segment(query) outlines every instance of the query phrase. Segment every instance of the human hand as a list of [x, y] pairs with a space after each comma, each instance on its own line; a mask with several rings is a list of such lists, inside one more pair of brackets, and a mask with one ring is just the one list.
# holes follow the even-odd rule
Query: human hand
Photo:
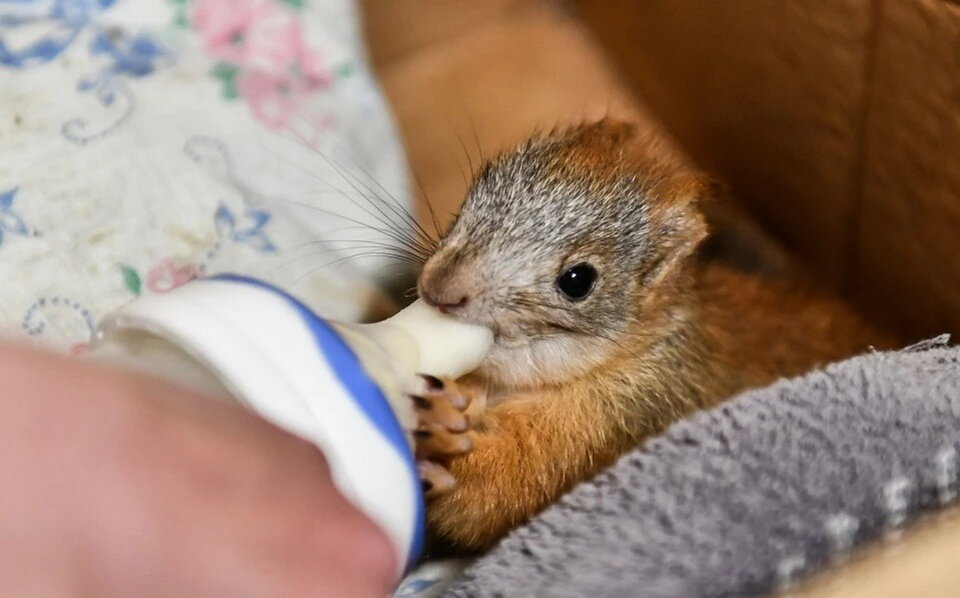
[[380, 597], [388, 594], [396, 574], [396, 559], [386, 536], [334, 489], [325, 460], [317, 449], [234, 405], [136, 374], [116, 372], [18, 347], [0, 346], [0, 572], [5, 594], [26, 598], [53, 596], [156, 597], [206, 596], [243, 597], [283, 596]]

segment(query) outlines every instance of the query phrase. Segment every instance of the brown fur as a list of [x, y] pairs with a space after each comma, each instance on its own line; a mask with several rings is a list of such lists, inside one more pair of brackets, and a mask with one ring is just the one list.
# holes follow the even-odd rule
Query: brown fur
[[[574, 180], [590, 193], [600, 194], [632, 172], [640, 173], [649, 211], [647, 231], [653, 245], [640, 268], [624, 280], [640, 279], [637, 286], [624, 285], [623, 300], [632, 302], [628, 323], [603, 345], [602, 360], [591, 360], [588, 348], [583, 351], [584, 371], [539, 372], [526, 382], [511, 382], [487, 366], [460, 383], [461, 390], [474, 400], [474, 451], [448, 463], [457, 487], [428, 505], [428, 522], [433, 535], [460, 550], [484, 550], [511, 528], [531, 517], [574, 485], [612, 462], [616, 457], [690, 411], [712, 405], [741, 390], [764, 385], [888, 341], [841, 303], [796, 275], [773, 278], [740, 272], [721, 261], [700, 256], [695, 250], [707, 235], [705, 220], [697, 204], [712, 187], [686, 165], [661, 138], [639, 137], [629, 125], [605, 122], [567, 132], [544, 158], [543, 177], [560, 181]], [[420, 287], [431, 286], [432, 269], [443, 269], [445, 278], [457, 278], [456, 270], [440, 256], [425, 268]], [[463, 273], [457, 283], [474, 295], [483, 291]], [[600, 255], [609, 239], [596, 238]], [[456, 265], [468, 269], [474, 261]]]

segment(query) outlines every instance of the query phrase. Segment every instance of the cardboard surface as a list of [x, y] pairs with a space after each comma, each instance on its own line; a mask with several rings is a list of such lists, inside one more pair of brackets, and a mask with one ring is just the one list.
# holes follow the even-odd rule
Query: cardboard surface
[[[865, 163], [862, 184], [862, 205], [856, 238], [858, 253], [851, 279], [863, 303], [887, 315], [896, 326], [916, 336], [930, 336], [947, 330], [960, 336], [960, 5], [940, 0], [883, 1], [880, 6], [875, 66], [871, 79], [867, 123], [863, 145]], [[874, 297], [881, 299], [877, 306], [869, 300]]]

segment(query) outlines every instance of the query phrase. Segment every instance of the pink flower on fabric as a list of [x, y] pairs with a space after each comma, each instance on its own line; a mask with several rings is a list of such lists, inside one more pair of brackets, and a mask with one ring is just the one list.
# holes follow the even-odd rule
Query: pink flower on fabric
[[312, 92], [326, 88], [331, 78], [319, 55], [306, 45], [303, 33], [295, 14], [285, 9], [273, 0], [197, 0], [194, 15], [194, 22], [203, 41], [205, 50], [215, 57], [233, 64], [240, 70], [235, 81], [237, 95], [246, 99], [255, 117], [270, 128], [276, 130], [286, 127]]
[[256, 61], [262, 62], [261, 66], [272, 66], [280, 69], [288, 62], [290, 45], [285, 39], [296, 27], [295, 21], [270, 0], [198, 0], [195, 4], [194, 21], [206, 52], [220, 59], [246, 66]]
[[255, 116], [258, 120], [272, 129], [277, 130], [284, 128], [299, 115], [301, 107], [312, 92], [319, 88], [319, 84], [313, 81], [255, 71], [242, 73], [236, 82], [238, 94], [246, 99]]
[[178, 267], [170, 257], [162, 260], [155, 265], [148, 271], [146, 283], [148, 289], [155, 293], [162, 293], [167, 292], [186, 283], [198, 277], [200, 273], [197, 267], [190, 265]]
[[228, 60], [238, 60], [242, 54], [239, 45], [249, 24], [254, 18], [256, 3], [252, 1], [242, 2], [232, 2], [221, 0], [198, 0], [194, 5], [193, 20], [203, 44], [203, 48], [208, 54]]

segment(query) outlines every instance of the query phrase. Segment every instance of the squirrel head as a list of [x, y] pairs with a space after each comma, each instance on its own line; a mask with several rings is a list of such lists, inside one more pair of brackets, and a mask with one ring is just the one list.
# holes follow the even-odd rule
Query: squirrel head
[[664, 139], [653, 133], [640, 133], [633, 124], [605, 120], [538, 137], [483, 165], [471, 185], [461, 211], [425, 265], [417, 285], [422, 299], [461, 320], [491, 327], [498, 342], [481, 371], [514, 388], [560, 382], [595, 367], [619, 350], [636, 353], [651, 345], [682, 319], [689, 258], [706, 234], [705, 222], [697, 204], [711, 187], [706, 178], [689, 168]]

